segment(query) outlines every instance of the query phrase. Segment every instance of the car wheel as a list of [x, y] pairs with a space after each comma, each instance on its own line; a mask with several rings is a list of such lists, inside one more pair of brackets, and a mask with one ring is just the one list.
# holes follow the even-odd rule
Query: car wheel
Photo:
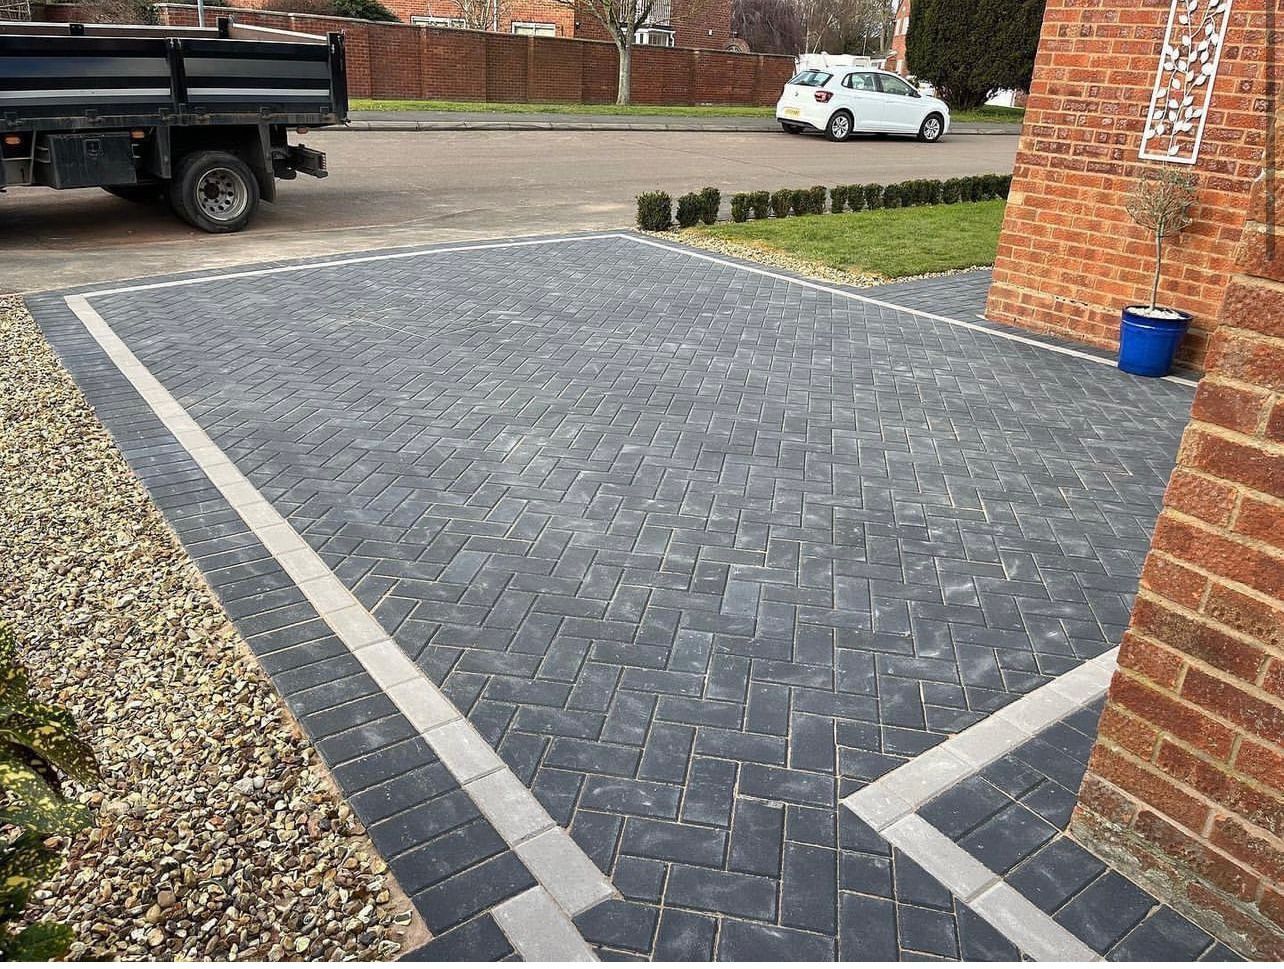
[[853, 127], [853, 119], [851, 114], [843, 109], [831, 115], [826, 127], [826, 136], [829, 140], [837, 142], [845, 141], [851, 136]]
[[103, 186], [103, 190], [109, 194], [128, 201], [139, 203], [148, 203], [160, 198], [164, 192], [164, 186], [157, 182], [132, 185], [121, 185]]
[[223, 233], [239, 231], [249, 222], [259, 202], [259, 188], [255, 176], [243, 160], [227, 152], [213, 151], [197, 151], [183, 158], [170, 185], [170, 201], [174, 210], [184, 221], [206, 232]]
[[782, 122], [781, 126], [784, 131], [789, 134], [794, 135], [800, 134], [802, 130], [801, 126]]
[[944, 121], [940, 114], [932, 113], [924, 119], [918, 133], [918, 140], [930, 143], [938, 141], [944, 132]]

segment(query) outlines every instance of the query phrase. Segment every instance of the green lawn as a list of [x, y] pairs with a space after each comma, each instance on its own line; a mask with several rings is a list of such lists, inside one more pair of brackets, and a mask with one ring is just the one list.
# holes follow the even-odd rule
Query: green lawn
[[695, 230], [714, 238], [760, 246], [838, 270], [871, 273], [893, 278], [993, 264], [1005, 204], [1001, 199], [983, 202], [870, 211], [719, 224]]
[[418, 100], [389, 100], [351, 99], [350, 110], [360, 111], [484, 112], [488, 113], [618, 115], [654, 116], [715, 117], [773, 117], [775, 107], [690, 106], [631, 105], [622, 107], [614, 104], [544, 103], [473, 102]]
[[[774, 107], [632, 105], [623, 107], [613, 104], [476, 102], [384, 99], [351, 99], [350, 110], [357, 111], [474, 112], [520, 114], [559, 114], [704, 117], [751, 117], [770, 118], [774, 116]], [[969, 123], [986, 122], [1022, 122], [1024, 109], [985, 106], [971, 111], [952, 113], [952, 121]]]
[[1018, 123], [1023, 122], [1025, 110], [1021, 108], [1016, 108], [989, 105], [970, 110], [951, 111], [951, 122], [978, 123], [997, 123], [1001, 122]]

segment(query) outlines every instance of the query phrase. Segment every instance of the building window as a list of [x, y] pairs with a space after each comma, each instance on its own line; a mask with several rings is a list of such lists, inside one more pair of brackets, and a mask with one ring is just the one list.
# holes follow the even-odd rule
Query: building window
[[675, 47], [675, 35], [673, 30], [664, 28], [646, 27], [637, 31], [635, 35], [635, 43], [642, 45], [666, 47]]
[[413, 25], [418, 25], [441, 28], [456, 29], [466, 29], [465, 19], [444, 17], [412, 15], [409, 22]]
[[511, 25], [511, 33], [519, 35], [546, 37], [556, 37], [556, 27], [554, 23], [513, 21]]

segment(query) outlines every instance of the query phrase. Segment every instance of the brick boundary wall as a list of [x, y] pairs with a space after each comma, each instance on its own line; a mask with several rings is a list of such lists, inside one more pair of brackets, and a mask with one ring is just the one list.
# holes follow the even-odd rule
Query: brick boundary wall
[[[1105, 348], [1117, 347], [1120, 309], [1149, 296], [1150, 240], [1127, 218], [1122, 202], [1145, 166], [1137, 157], [1169, 7], [1168, 0], [1048, 0], [987, 310], [988, 318], [1037, 331], [1051, 332]], [[1266, 4], [1280, 0], [1234, 0], [1201, 154], [1195, 170], [1202, 179], [1194, 225], [1168, 249], [1161, 299], [1195, 314], [1194, 324], [1180, 351], [1181, 360], [1202, 367], [1243, 224], [1250, 186], [1259, 173], [1265, 137], [1268, 48]]]
[[[231, 13], [238, 23], [321, 34], [341, 30], [346, 36], [349, 95], [357, 97], [459, 100], [464, 101], [614, 103], [616, 96], [617, 53], [612, 43], [572, 39], [519, 36], [257, 10], [243, 10], [207, 6], [207, 18]], [[631, 96], [634, 103], [664, 105], [773, 105], [794, 67], [793, 57], [681, 48], [637, 47], [633, 55]], [[196, 6], [191, 4], [158, 4], [156, 8], [162, 24], [188, 26], [196, 24]]]
[[1073, 834], [1197, 922], [1257, 959], [1284, 960], [1284, 143], [1284, 109], [1277, 109], [1274, 160], [1252, 189], [1244, 234], [1200, 384], [1141, 580], [1140, 589], [1071, 827]]

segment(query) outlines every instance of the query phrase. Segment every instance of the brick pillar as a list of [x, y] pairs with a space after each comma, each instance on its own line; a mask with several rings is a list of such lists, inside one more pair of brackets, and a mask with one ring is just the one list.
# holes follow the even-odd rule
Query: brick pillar
[[1284, 491], [1284, 172], [1284, 115], [1277, 111], [1274, 157], [1253, 188], [1247, 225], [1209, 350], [1207, 375], [1201, 380], [1143, 573], [1138, 597], [1071, 828], [1074, 835], [1200, 924], [1257, 959], [1284, 959]]

